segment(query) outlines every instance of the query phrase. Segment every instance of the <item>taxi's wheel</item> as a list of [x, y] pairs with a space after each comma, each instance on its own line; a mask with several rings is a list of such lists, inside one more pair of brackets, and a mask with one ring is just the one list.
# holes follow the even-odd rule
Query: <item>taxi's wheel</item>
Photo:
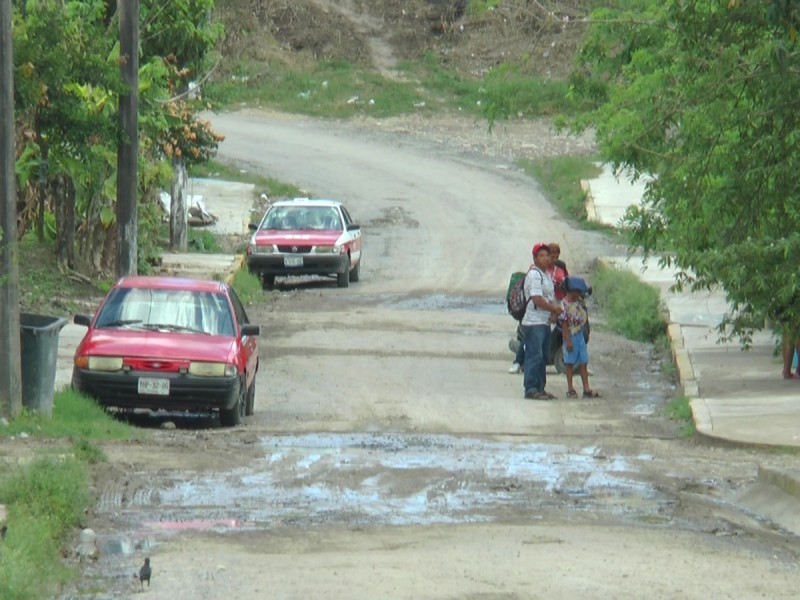
[[348, 255], [348, 265], [344, 272], [337, 274], [337, 284], [339, 288], [346, 288], [349, 286], [350, 278], [349, 259]]
[[275, 275], [262, 275], [262, 289], [267, 290], [272, 290], [274, 287], [275, 279]]
[[358, 282], [360, 279], [360, 268], [361, 262], [360, 260], [355, 266], [349, 273], [349, 282]]
[[255, 386], [255, 382], [254, 380], [247, 392], [246, 405], [246, 416], [252, 416], [254, 413], [254, 408]]
[[223, 426], [228, 427], [233, 427], [241, 424], [244, 418], [247, 406], [247, 390], [243, 381], [240, 385], [240, 391], [235, 404], [231, 409], [224, 409], [220, 410], [220, 421]]

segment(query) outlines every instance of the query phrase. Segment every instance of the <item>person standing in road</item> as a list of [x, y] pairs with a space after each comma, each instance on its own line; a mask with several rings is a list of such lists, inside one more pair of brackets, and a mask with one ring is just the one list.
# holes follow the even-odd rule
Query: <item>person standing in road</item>
[[550, 265], [546, 271], [553, 282], [555, 291], [556, 298], [559, 302], [563, 300], [566, 294], [563, 285], [564, 281], [568, 275], [565, 263], [557, 258], [560, 256], [560, 246], [556, 243], [551, 243], [548, 245], [550, 256]]
[[551, 258], [552, 261], [555, 266], [561, 268], [564, 272], [565, 276], [569, 276], [569, 272], [565, 261], [560, 259], [560, 244], [553, 242], [548, 245], [550, 250]]
[[573, 385], [573, 377], [576, 369], [579, 373], [583, 388], [583, 398], [597, 398], [601, 395], [590, 387], [588, 367], [589, 358], [587, 346], [586, 327], [588, 323], [588, 311], [583, 297], [591, 291], [582, 278], [574, 277], [569, 277], [566, 296], [562, 301], [563, 313], [558, 317], [563, 335], [563, 352], [568, 398], [577, 398], [578, 394]]
[[524, 285], [525, 295], [529, 300], [522, 324], [524, 351], [524, 395], [525, 399], [548, 400], [556, 398], [545, 390], [547, 357], [550, 347], [551, 326], [562, 311], [562, 307], [556, 300], [553, 282], [546, 272], [550, 264], [550, 253], [548, 245], [544, 243], [536, 243], [532, 250], [534, 264], [526, 276]]

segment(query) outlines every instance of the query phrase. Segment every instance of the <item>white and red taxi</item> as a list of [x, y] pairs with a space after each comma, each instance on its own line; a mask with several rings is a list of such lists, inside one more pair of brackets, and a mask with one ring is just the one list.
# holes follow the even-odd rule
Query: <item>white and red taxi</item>
[[349, 283], [359, 281], [362, 252], [362, 238], [360, 225], [354, 223], [345, 207], [337, 200], [298, 198], [293, 200], [277, 201], [270, 206], [259, 224], [250, 224], [253, 233], [247, 248], [247, 263], [249, 271], [259, 276], [265, 289], [272, 289], [276, 276], [303, 275], [335, 275], [339, 287], [348, 287]]

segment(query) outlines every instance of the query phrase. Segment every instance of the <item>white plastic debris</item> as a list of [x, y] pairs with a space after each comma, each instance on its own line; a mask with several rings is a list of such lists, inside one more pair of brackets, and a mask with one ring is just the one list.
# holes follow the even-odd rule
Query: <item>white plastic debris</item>
[[98, 548], [96, 542], [96, 534], [92, 529], [86, 528], [81, 531], [79, 538], [79, 543], [76, 549], [76, 551], [81, 560], [88, 558], [95, 559], [98, 555]]

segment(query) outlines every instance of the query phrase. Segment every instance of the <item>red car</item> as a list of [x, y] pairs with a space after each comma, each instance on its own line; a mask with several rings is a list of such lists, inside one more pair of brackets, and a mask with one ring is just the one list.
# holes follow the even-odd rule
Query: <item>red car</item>
[[272, 289], [276, 276], [301, 275], [335, 275], [339, 287], [348, 287], [349, 283], [359, 281], [362, 256], [362, 238], [360, 225], [354, 223], [349, 213], [341, 203], [333, 200], [300, 198], [272, 203], [259, 224], [251, 224], [252, 236], [247, 248], [247, 263], [249, 271], [259, 276], [265, 289]]
[[260, 327], [250, 323], [243, 306], [233, 289], [221, 282], [167, 277], [139, 277], [123, 277], [116, 282], [102, 302], [95, 316], [75, 315], [74, 323], [88, 326], [88, 331], [75, 352], [72, 387], [95, 398], [101, 406], [125, 410], [140, 409], [201, 412], [218, 411], [222, 426], [234, 426], [241, 423], [244, 416], [253, 414]]

